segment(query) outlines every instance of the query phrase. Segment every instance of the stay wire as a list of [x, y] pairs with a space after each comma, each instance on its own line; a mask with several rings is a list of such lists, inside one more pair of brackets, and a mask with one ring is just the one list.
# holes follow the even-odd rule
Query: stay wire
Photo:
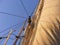
[[16, 14], [11, 14], [4, 12], [0, 12], [2, 14], [7, 14], [8, 15], [17, 17], [21, 18], [25, 18], [27, 17], [20, 16], [14, 15]]
[[28, 12], [22, 0], [20, 0], [21, 3], [25, 11], [26, 11], [27, 17], [29, 16]]

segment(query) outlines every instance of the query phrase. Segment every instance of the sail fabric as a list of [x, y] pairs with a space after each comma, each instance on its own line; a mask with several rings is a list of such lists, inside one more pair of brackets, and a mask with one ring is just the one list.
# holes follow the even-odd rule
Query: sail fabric
[[38, 24], [36, 34], [32, 45], [60, 45], [60, 0], [44, 0], [44, 4], [40, 18]]

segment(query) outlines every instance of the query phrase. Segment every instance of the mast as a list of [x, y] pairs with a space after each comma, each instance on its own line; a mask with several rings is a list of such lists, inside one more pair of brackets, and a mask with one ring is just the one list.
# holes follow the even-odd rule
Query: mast
[[16, 45], [17, 42], [20, 37], [21, 34], [24, 29], [25, 23], [26, 25], [26, 20], [25, 20], [22, 27], [17, 36], [13, 44], [14, 45]]
[[5, 43], [4, 41], [4, 45], [6, 45], [6, 44], [8, 41], [11, 35], [11, 34], [15, 31], [11, 30], [7, 37]]

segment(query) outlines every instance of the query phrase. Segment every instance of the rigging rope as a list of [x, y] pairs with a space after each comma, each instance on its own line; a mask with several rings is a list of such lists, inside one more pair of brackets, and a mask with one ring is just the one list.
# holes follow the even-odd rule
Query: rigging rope
[[26, 17], [20, 16], [14, 14], [10, 14], [5, 12], [0, 12], [2, 14], [6, 14], [12, 16], [23, 18], [27, 18]]
[[28, 12], [22, 0], [20, 0], [21, 3], [23, 7], [26, 12], [27, 16], [29, 16]]

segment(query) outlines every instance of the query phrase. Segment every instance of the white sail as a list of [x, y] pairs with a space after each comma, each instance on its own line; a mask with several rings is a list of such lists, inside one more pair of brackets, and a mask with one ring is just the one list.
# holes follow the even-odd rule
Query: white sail
[[36, 33], [33, 43], [30, 45], [60, 45], [60, 0], [44, 0], [44, 3], [42, 11], [38, 24]]

